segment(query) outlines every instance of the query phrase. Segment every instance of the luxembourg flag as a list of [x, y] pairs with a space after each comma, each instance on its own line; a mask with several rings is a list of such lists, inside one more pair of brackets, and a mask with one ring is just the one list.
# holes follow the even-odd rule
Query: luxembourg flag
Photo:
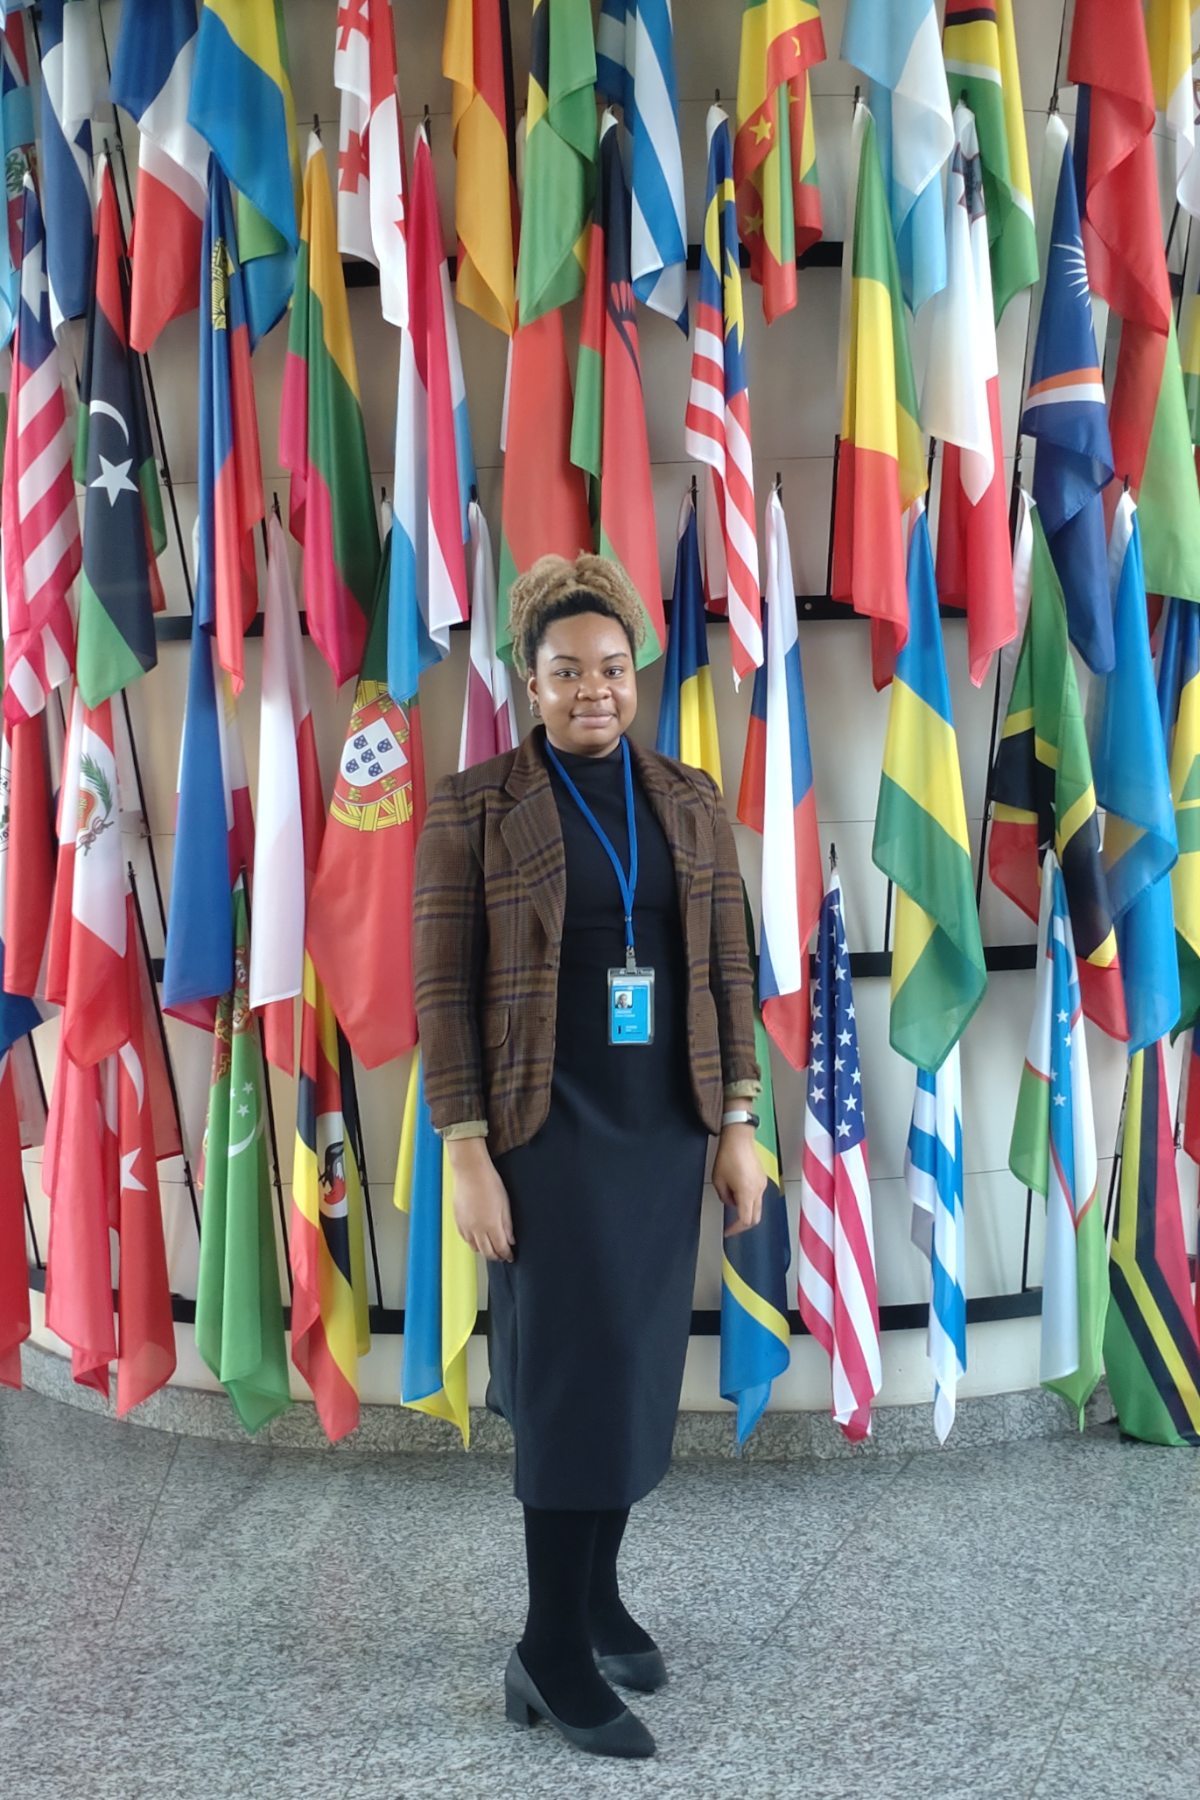
[[139, 127], [137, 202], [133, 237], [130, 341], [136, 351], [147, 352], [168, 320], [185, 314], [198, 305], [202, 235], [207, 196], [208, 146], [187, 120], [198, 20], [195, 0], [125, 0], [111, 78], [112, 100], [133, 116]]
[[809, 1040], [808, 943], [818, 921], [823, 897], [823, 880], [797, 625], [791, 555], [785, 518], [778, 492], [771, 492], [766, 511], [767, 563], [765, 662], [756, 673], [737, 818], [763, 835], [759, 980], [763, 1017], [768, 1032], [796, 1069], [806, 1066]]

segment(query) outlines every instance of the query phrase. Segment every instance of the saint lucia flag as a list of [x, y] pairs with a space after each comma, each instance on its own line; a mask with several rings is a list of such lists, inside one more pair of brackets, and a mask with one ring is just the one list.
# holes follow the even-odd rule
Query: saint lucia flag
[[708, 648], [695, 507], [690, 492], [684, 496], [680, 514], [671, 624], [666, 654], [656, 744], [657, 752], [705, 770], [721, 787], [721, 764]]

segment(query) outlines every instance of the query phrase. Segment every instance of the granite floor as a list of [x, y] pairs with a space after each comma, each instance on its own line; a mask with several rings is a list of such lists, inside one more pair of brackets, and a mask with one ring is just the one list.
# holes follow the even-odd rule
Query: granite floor
[[695, 1462], [679, 1465], [634, 1516], [624, 1560], [627, 1596], [666, 1650], [672, 1685], [639, 1705], [661, 1748], [650, 1765], [603, 1764], [574, 1754], [543, 1725], [528, 1733], [504, 1724], [500, 1672], [522, 1615], [520, 1520], [503, 1458], [405, 1455], [340, 1458], [121, 1428], [37, 1394], [0, 1392], [0, 1795], [6, 1800], [450, 1800], [630, 1795], [677, 1800], [1025, 1800], [1193, 1800], [1200, 1779], [1199, 1458], [1120, 1442], [1111, 1426], [1079, 1439], [789, 1466]]

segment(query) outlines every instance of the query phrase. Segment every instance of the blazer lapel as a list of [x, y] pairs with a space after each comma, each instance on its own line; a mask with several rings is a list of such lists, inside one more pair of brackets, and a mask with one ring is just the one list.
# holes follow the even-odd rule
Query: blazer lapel
[[535, 731], [520, 745], [505, 788], [515, 802], [499, 826], [515, 870], [525, 886], [550, 942], [556, 946], [561, 942], [565, 910], [566, 888], [565, 854], [557, 806], [540, 751], [540, 733]]
[[675, 867], [681, 918], [686, 929], [696, 853], [696, 825], [693, 810], [678, 799], [676, 783], [660, 763], [630, 740], [630, 745], [643, 789], [666, 835]]

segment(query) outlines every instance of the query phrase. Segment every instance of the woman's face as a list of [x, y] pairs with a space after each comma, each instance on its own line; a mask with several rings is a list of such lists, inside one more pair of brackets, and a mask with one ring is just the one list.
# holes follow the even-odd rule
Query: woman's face
[[622, 625], [604, 615], [587, 613], [556, 621], [546, 632], [526, 687], [531, 702], [536, 702], [553, 748], [571, 753], [602, 756], [612, 751], [636, 714], [637, 698], [634, 658]]

